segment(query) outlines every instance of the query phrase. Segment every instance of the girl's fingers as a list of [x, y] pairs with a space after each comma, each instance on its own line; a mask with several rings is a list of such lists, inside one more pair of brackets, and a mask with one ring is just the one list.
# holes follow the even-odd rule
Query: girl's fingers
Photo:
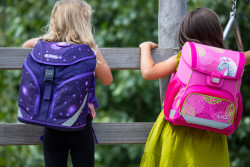
[[158, 44], [148, 41], [146, 42], [144, 42], [139, 45], [140, 48], [145, 47], [151, 47], [149, 48], [153, 49], [158, 47]]
[[157, 48], [158, 46], [158, 44], [152, 42], [151, 45], [151, 49]]

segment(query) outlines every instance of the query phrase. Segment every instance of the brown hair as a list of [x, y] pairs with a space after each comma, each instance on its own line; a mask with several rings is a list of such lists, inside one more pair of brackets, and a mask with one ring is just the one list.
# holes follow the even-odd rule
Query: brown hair
[[185, 15], [180, 26], [178, 34], [178, 43], [180, 48], [188, 41], [199, 43], [212, 46], [221, 48], [225, 48], [224, 46], [223, 37], [223, 33], [219, 19], [218, 15], [214, 12], [211, 10], [207, 8], [198, 8], [196, 9], [191, 11]]

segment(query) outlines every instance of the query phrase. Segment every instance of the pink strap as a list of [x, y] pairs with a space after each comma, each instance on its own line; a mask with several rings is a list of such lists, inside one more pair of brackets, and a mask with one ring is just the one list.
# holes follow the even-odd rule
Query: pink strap
[[238, 102], [238, 109], [236, 114], [235, 115], [236, 120], [235, 121], [235, 125], [234, 130], [237, 128], [240, 122], [242, 116], [243, 108], [242, 96], [240, 94]]
[[245, 59], [244, 54], [243, 52], [239, 52], [239, 57], [240, 55], [239, 60], [238, 69], [236, 75], [237, 78], [241, 78], [242, 72], [244, 68], [245, 63]]
[[192, 63], [191, 65], [192, 69], [196, 69], [197, 63], [197, 54], [195, 46], [193, 42], [188, 42], [189, 45], [191, 49], [191, 57], [192, 61], [191, 59]]

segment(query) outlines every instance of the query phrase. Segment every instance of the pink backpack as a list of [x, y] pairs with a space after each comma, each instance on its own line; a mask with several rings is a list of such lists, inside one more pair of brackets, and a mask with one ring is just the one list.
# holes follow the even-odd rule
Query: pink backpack
[[244, 54], [240, 52], [223, 49], [204, 45], [190, 42], [186, 42], [182, 49], [181, 56], [177, 72], [172, 75], [166, 94], [164, 104], [164, 109], [165, 119], [176, 125], [181, 125], [193, 127], [216, 132], [226, 135], [232, 134], [239, 124], [242, 114], [243, 103], [240, 91], [241, 82], [241, 78], [243, 74], [245, 61]]

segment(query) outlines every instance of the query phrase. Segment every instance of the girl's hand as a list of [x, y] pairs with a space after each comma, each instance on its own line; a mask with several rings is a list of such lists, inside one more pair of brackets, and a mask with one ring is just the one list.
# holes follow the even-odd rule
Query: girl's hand
[[148, 41], [146, 42], [144, 42], [139, 45], [139, 46], [141, 49], [144, 48], [148, 48], [149, 47], [151, 49], [157, 48], [158, 46], [158, 44]]
[[143, 43], [138, 46], [141, 48], [141, 62], [140, 67], [143, 78], [147, 80], [153, 80], [157, 79], [162, 78], [169, 75], [174, 72], [175, 72], [176, 68], [177, 60], [176, 62], [177, 56], [178, 55], [173, 56], [162, 62], [160, 62], [156, 64], [153, 59], [151, 53], [151, 49], [157, 48], [158, 46], [159, 45], [152, 42], [143, 42]]

